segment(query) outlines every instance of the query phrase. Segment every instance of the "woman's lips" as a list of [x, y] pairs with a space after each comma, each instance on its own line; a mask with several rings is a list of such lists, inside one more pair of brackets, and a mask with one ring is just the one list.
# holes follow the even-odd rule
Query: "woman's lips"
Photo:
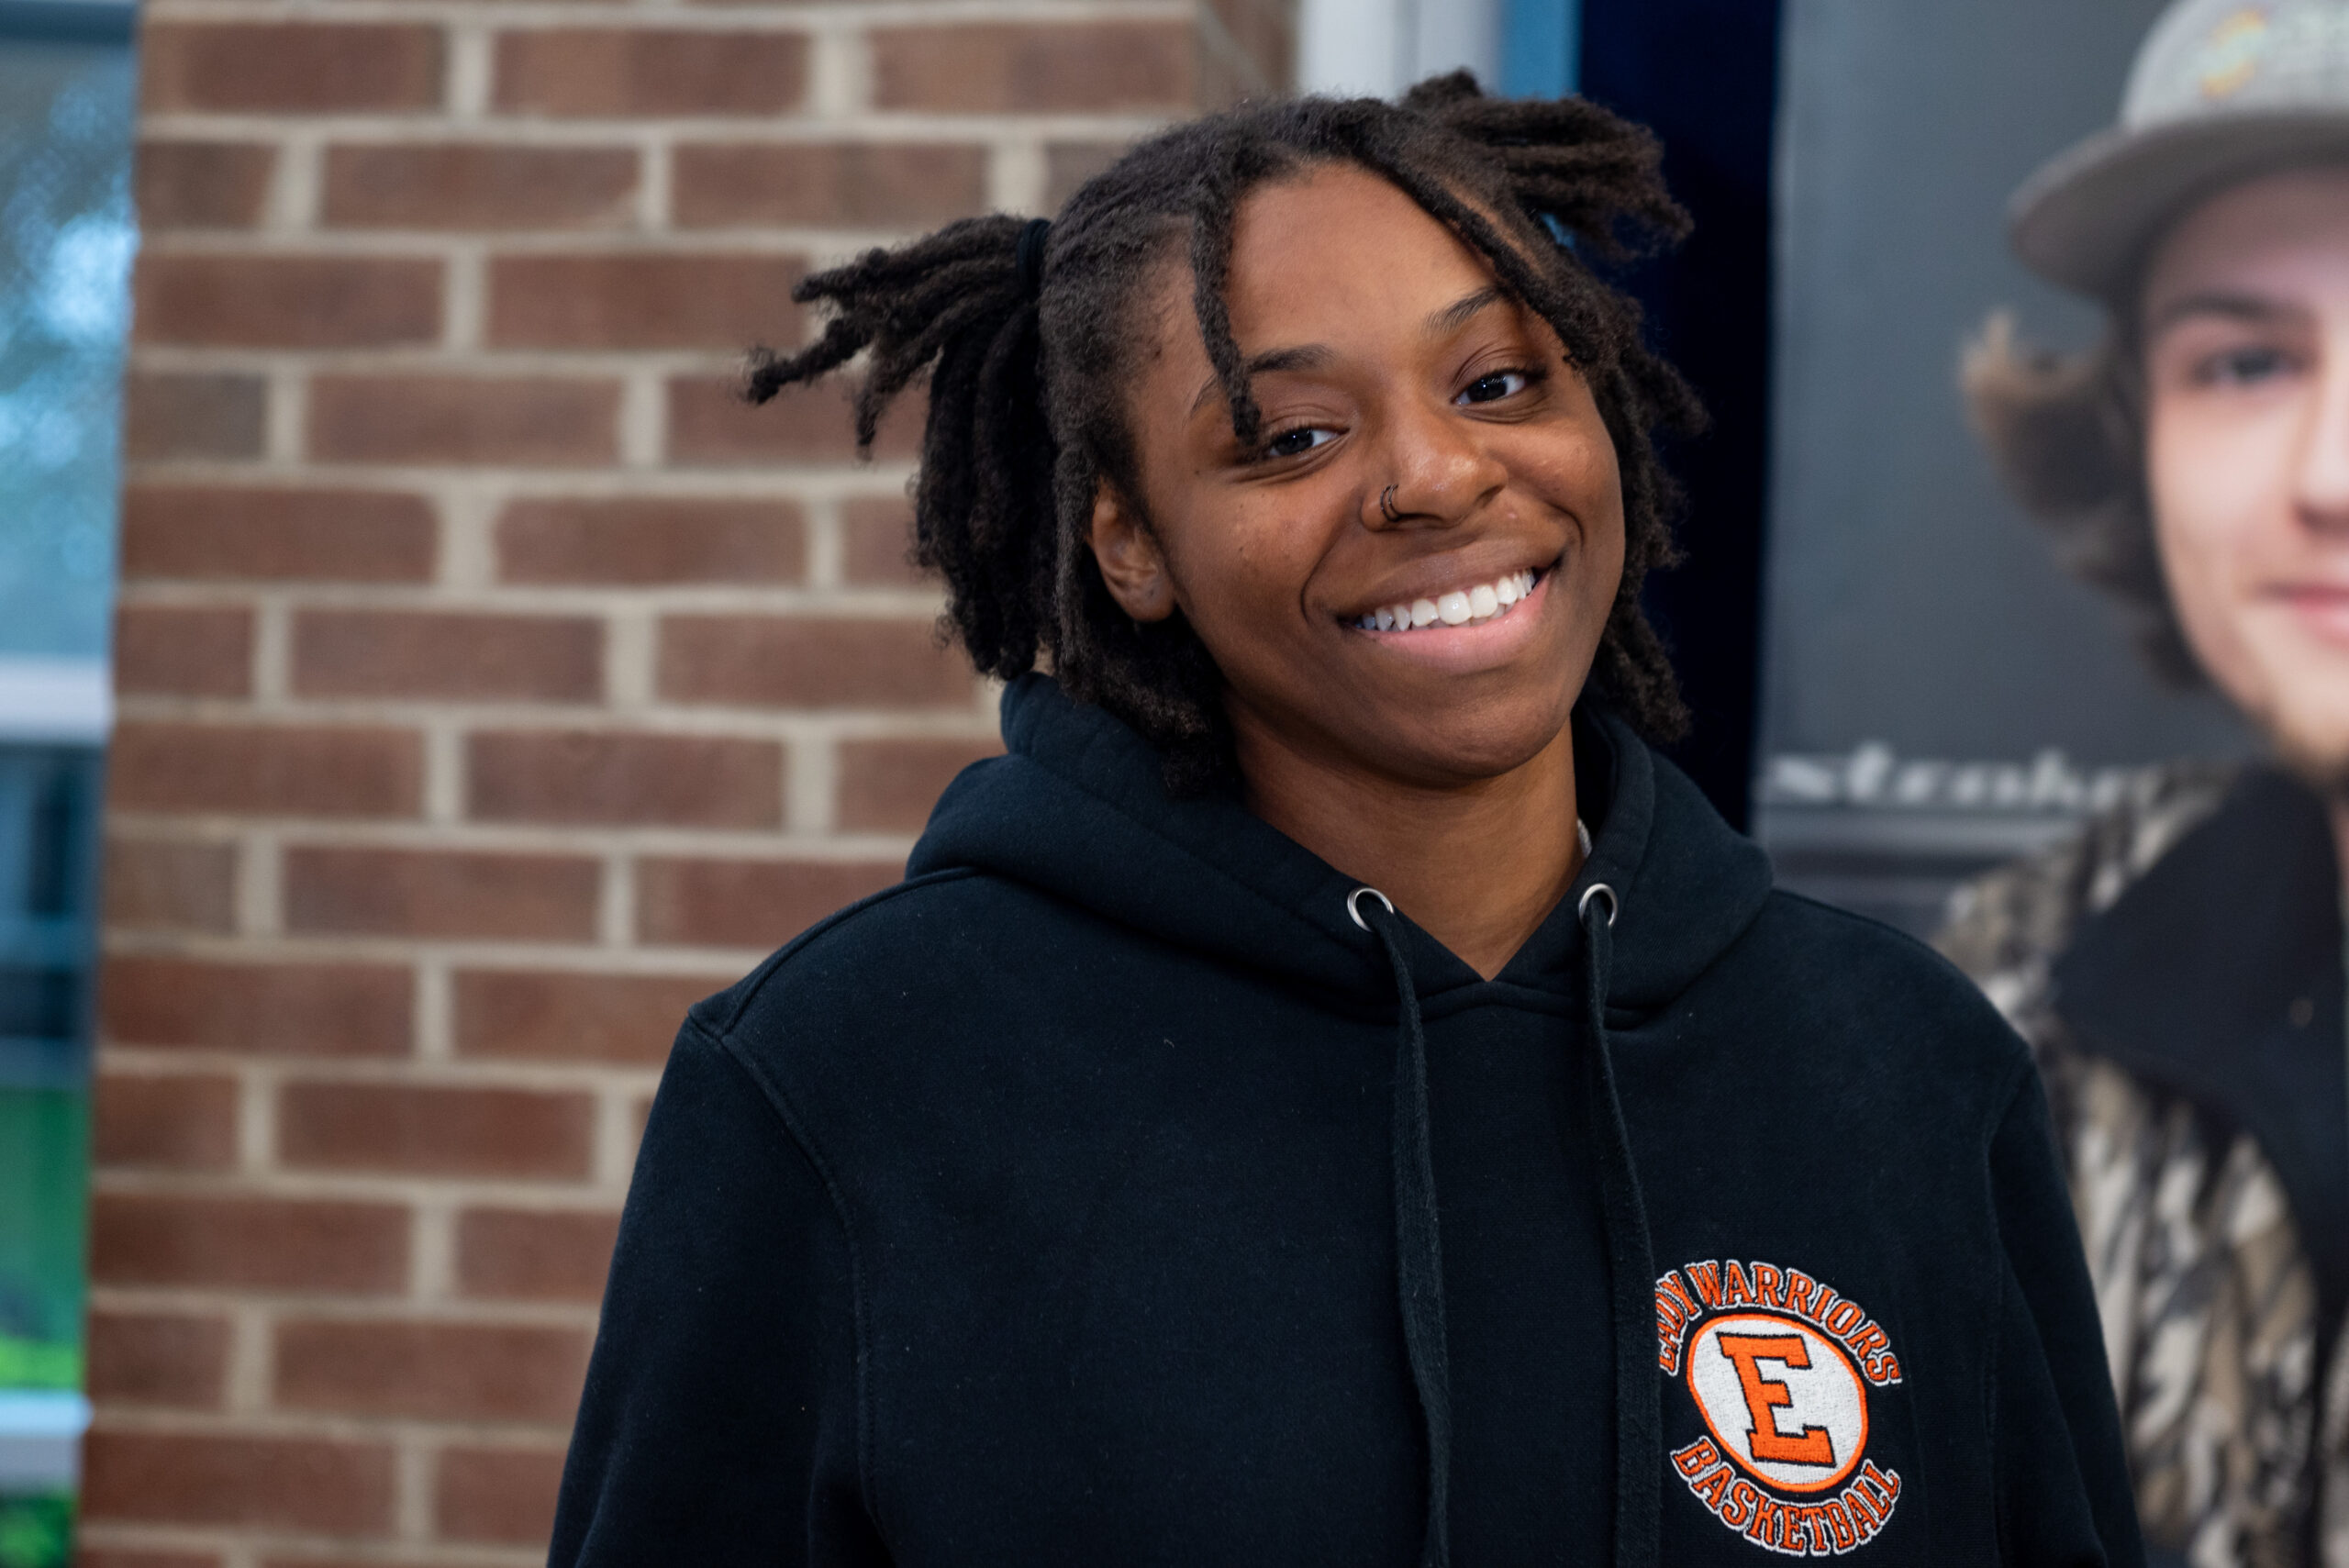
[[1381, 654], [1401, 658], [1443, 673], [1466, 673], [1504, 662], [1534, 639], [1554, 573], [1546, 569], [1535, 573], [1532, 585], [1511, 604], [1491, 616], [1453, 624], [1440, 617], [1434, 625], [1407, 630], [1364, 628], [1357, 622], [1346, 623], [1348, 631], [1375, 644]]

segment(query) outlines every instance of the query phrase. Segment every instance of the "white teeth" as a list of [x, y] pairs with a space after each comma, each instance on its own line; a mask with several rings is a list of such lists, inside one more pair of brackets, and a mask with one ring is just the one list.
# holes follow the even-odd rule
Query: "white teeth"
[[1532, 592], [1538, 573], [1527, 569], [1465, 590], [1450, 591], [1432, 598], [1421, 598], [1407, 604], [1394, 604], [1362, 615], [1354, 624], [1364, 630], [1412, 630], [1439, 624], [1455, 626], [1486, 620], [1505, 613]]

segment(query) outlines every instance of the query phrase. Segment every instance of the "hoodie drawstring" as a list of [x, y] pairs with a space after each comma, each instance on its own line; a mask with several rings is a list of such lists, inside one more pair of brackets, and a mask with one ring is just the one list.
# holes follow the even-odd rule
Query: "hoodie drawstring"
[[1663, 1450], [1655, 1342], [1654, 1270], [1651, 1238], [1619, 1092], [1605, 1014], [1611, 960], [1611, 929], [1617, 915], [1617, 896], [1607, 884], [1592, 884], [1576, 906], [1586, 939], [1586, 1014], [1595, 1091], [1586, 1096], [1597, 1141], [1603, 1229], [1608, 1244], [1615, 1359], [1617, 1484], [1615, 1568], [1653, 1568], [1659, 1554], [1658, 1524]]
[[[1449, 1568], [1448, 1507], [1451, 1420], [1442, 1265], [1431, 1155], [1425, 1040], [1420, 1006], [1391, 902], [1375, 889], [1359, 888], [1346, 900], [1350, 915], [1380, 940], [1393, 968], [1398, 1000], [1397, 1050], [1390, 1134], [1393, 1196], [1397, 1225], [1398, 1296], [1407, 1355], [1423, 1418], [1427, 1467], [1427, 1512], [1420, 1568]], [[1380, 906], [1365, 916], [1365, 895]]]
[[[1604, 1015], [1617, 897], [1606, 884], [1593, 884], [1576, 906], [1586, 937], [1586, 1018], [1593, 1047], [1587, 1104], [1598, 1158], [1602, 1221], [1608, 1246], [1616, 1373], [1617, 1476], [1615, 1568], [1653, 1568], [1657, 1562], [1662, 1451], [1659, 1392], [1654, 1368], [1652, 1246], [1616, 1082]], [[1407, 1355], [1422, 1416], [1426, 1445], [1428, 1508], [1420, 1568], [1449, 1568], [1448, 1497], [1452, 1429], [1442, 1265], [1431, 1142], [1426, 1049], [1422, 1014], [1391, 901], [1375, 888], [1358, 887], [1345, 900], [1349, 915], [1380, 941], [1394, 973], [1399, 1010], [1391, 1135], [1393, 1197], [1397, 1221], [1398, 1295]]]

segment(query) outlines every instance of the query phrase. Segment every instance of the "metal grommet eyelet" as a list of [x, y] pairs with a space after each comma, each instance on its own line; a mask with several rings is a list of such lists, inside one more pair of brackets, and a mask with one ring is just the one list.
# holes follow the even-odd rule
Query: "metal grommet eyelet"
[[1594, 897], [1603, 895], [1605, 898], [1607, 923], [1610, 929], [1615, 923], [1619, 910], [1619, 901], [1612, 887], [1603, 883], [1593, 883], [1583, 894], [1577, 903], [1577, 918], [1586, 917], [1587, 907]]
[[1346, 910], [1356, 925], [1367, 932], [1371, 929], [1359, 912], [1358, 902], [1365, 894], [1375, 898], [1390, 915], [1395, 914], [1395, 907], [1390, 899], [1377, 889], [1364, 885], [1353, 889], [1345, 899]]

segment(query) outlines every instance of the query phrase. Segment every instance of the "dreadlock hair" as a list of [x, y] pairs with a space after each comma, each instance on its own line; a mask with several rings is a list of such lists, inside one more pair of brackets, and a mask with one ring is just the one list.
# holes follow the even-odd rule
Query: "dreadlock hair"
[[1617, 452], [1626, 517], [1625, 565], [1586, 691], [1656, 741], [1680, 737], [1687, 719], [1665, 651], [1638, 602], [1646, 573], [1677, 561], [1668, 525], [1679, 494], [1657, 460], [1653, 435], [1700, 428], [1703, 414], [1683, 380], [1641, 343], [1639, 306], [1592, 272], [1584, 258], [1616, 261], [1684, 237], [1689, 220], [1664, 189], [1653, 135], [1583, 100], [1492, 100], [1463, 72], [1422, 82], [1398, 102], [1312, 97], [1233, 107], [1145, 139], [1074, 194], [1049, 229], [1001, 214], [969, 219], [803, 280], [793, 297], [832, 307], [825, 331], [798, 354], [754, 350], [745, 392], [756, 403], [867, 353], [869, 370], [853, 403], [859, 448], [869, 449], [888, 405], [928, 371], [930, 401], [914, 493], [916, 563], [942, 574], [950, 595], [944, 621], [980, 671], [1008, 680], [1046, 663], [1070, 695], [1117, 714], [1159, 749], [1170, 794], [1196, 794], [1236, 778], [1219, 671], [1180, 610], [1157, 624], [1131, 621], [1109, 595], [1088, 545], [1095, 496], [1106, 483], [1146, 517], [1125, 391], [1147, 344], [1135, 306], [1166, 265], [1188, 261], [1197, 317], [1241, 444], [1257, 439], [1260, 419], [1224, 299], [1237, 209], [1251, 190], [1330, 164], [1355, 164], [1391, 182], [1484, 259], [1504, 291], [1550, 325], [1589, 386]]

